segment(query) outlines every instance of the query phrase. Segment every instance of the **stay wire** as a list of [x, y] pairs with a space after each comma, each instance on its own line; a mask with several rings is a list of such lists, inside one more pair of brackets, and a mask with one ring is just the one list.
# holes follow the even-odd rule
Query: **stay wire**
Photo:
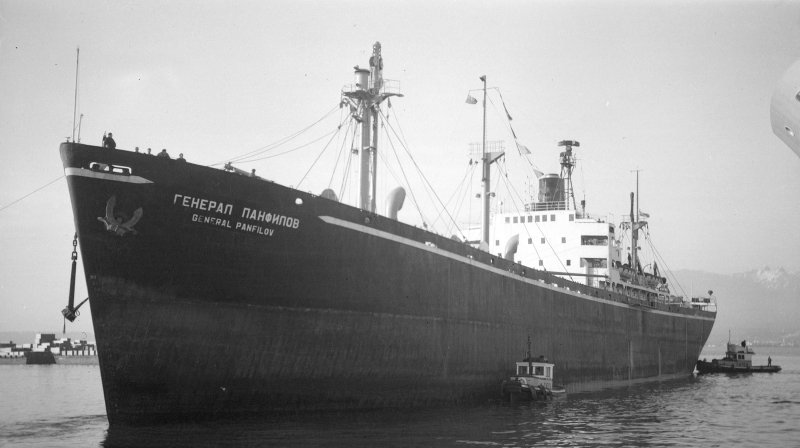
[[[412, 189], [404, 169], [402, 163], [400, 163], [398, 154], [393, 142], [389, 137], [387, 132], [387, 140], [391, 146], [397, 160], [398, 160], [398, 164], [408, 187], [413, 202], [423, 222], [423, 226], [427, 227], [426, 221], [427, 221], [422, 212], [421, 207], [418, 202], [414, 193], [414, 189]], [[383, 116], [382, 111], [380, 116]], [[391, 128], [391, 124], [389, 127]], [[401, 144], [402, 147], [402, 141]]]
[[[340, 123], [336, 130], [320, 152], [317, 157], [311, 165], [307, 171], [298, 183], [297, 185], [298, 189], [299, 187], [322, 156], [327, 150], [331, 143], [338, 134], [342, 127], [344, 123]], [[285, 152], [280, 155], [286, 154]]]
[[36, 189], [9, 203], [1, 207], [0, 208], [0, 212], [10, 207], [32, 195], [40, 191], [61, 179], [66, 176], [63, 174], [58, 177], [40, 187], [36, 188]]
[[273, 142], [237, 156], [209, 165], [210, 166], [220, 165], [229, 162], [238, 162], [249, 161], [251, 160], [246, 160], [248, 157], [257, 155], [264, 152], [268, 152], [293, 139], [310, 129], [325, 119], [338, 109], [339, 109], [338, 104], [320, 118], [308, 126], [289, 135], [281, 138]]
[[[426, 177], [406, 146], [401, 144], [404, 150], [415, 167], [420, 177], [438, 202], [440, 206], [444, 208], [448, 216], [453, 223], [458, 228], [457, 222], [455, 220], [446, 209], [443, 203], [439, 197], [435, 190]], [[392, 132], [397, 136], [397, 132], [391, 124], [392, 123], [387, 122], [387, 125]], [[400, 126], [399, 120], [397, 121], [399, 128]], [[379, 113], [383, 116], [382, 112]]]
[[[339, 194], [340, 199], [344, 199], [344, 195], [347, 190], [348, 182], [351, 172], [351, 168], [353, 157], [347, 157], [347, 162], [345, 167]], [[352, 148], [356, 137], [356, 129], [352, 127], [352, 138], [350, 143], [350, 147]]]
[[[462, 189], [466, 184], [467, 177], [470, 175], [470, 171], [474, 169], [472, 165], [469, 165], [466, 170], [464, 176], [461, 180], [457, 186], [455, 190], [448, 199], [444, 206], [447, 207], [453, 199]], [[462, 201], [456, 204], [456, 208], [454, 209], [454, 213], [457, 217], [460, 210], [459, 204], [463, 204], [463, 194], [462, 197]], [[443, 212], [441, 210], [437, 215], [436, 219], [433, 221], [432, 225], [435, 225], [442, 216]]]
[[327, 188], [331, 188], [339, 163], [343, 156], [346, 157], [348, 156], [344, 155], [349, 153], [346, 148], [347, 138], [352, 124], [352, 120], [348, 121], [348, 125], [344, 133], [340, 150], [335, 162], [334, 166], [331, 172], [331, 176], [327, 185]]

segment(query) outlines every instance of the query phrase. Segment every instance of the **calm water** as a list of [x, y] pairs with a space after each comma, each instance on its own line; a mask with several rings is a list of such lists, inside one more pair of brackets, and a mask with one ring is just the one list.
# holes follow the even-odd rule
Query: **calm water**
[[[297, 447], [330, 446], [395, 447], [423, 446], [446, 447], [499, 446], [508, 447], [549, 446], [705, 446], [800, 446], [800, 349], [757, 348], [756, 364], [766, 363], [767, 352], [784, 369], [781, 373], [731, 376], [715, 375], [642, 385], [591, 394], [576, 394], [555, 402], [511, 406], [499, 403], [410, 413], [395, 412], [318, 416], [284, 421], [170, 426], [129, 429], [109, 429], [105, 416], [98, 366], [44, 366], [0, 365], [0, 446], [35, 447], [147, 446], [182, 447], [228, 446], [233, 447], [280, 446]], [[721, 348], [701, 355], [710, 358], [720, 355]]]

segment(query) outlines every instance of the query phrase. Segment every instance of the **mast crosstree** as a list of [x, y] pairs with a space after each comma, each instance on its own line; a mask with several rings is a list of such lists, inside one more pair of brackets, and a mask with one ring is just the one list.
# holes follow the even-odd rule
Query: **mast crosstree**
[[376, 212], [378, 124], [379, 109], [382, 102], [388, 98], [394, 96], [402, 97], [402, 94], [395, 92], [387, 92], [384, 86], [383, 73], [383, 64], [380, 41], [373, 44], [373, 53], [369, 61], [369, 69], [359, 67], [358, 65], [354, 67], [355, 77], [355, 84], [342, 90], [343, 102], [350, 106], [352, 116], [361, 126], [360, 169], [359, 194], [359, 207], [370, 212]]

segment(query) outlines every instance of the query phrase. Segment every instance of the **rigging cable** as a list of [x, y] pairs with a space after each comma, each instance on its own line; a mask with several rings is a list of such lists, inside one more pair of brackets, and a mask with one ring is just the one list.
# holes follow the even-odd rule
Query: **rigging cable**
[[[344, 195], [347, 190], [347, 182], [350, 176], [350, 170], [353, 158], [352, 156], [347, 156], [347, 163], [344, 170], [344, 175], [342, 179], [342, 183], [340, 189], [339, 196], [340, 200], [344, 200]], [[353, 148], [356, 136], [356, 129], [352, 127], [352, 138], [350, 144], [350, 148]]]
[[[469, 179], [464, 181], [464, 191], [466, 194], [461, 193], [461, 200], [457, 205], [454, 214], [456, 217], [460, 215], [464, 205], [464, 202], [469, 202], [470, 206], [469, 210], [471, 211], [471, 200], [467, 200], [471, 198], [472, 182], [477, 165], [471, 164], [468, 169]], [[467, 227], [469, 227], [469, 217], [468, 215], [467, 223]], [[447, 229], [450, 231], [452, 229]]]
[[338, 105], [333, 107], [330, 111], [326, 112], [323, 116], [313, 123], [300, 130], [266, 145], [226, 160], [209, 165], [210, 166], [215, 166], [223, 164], [227, 162], [237, 162], [248, 161], [246, 158], [270, 151], [291, 140], [305, 132], [325, 119], [338, 109], [339, 109]]
[[[464, 176], [459, 183], [451, 196], [450, 196], [445, 204], [445, 209], [447, 206], [466, 184], [467, 178], [474, 169], [474, 165], [469, 165], [466, 170]], [[460, 209], [460, 205], [463, 204], [463, 194], [460, 204], [457, 204], [454, 211], [454, 215], [458, 216]], [[432, 224], [434, 226], [442, 216], [442, 211], [440, 210]], [[453, 229], [448, 228], [448, 233]]]
[[[652, 239], [649, 235], [649, 230], [648, 230], [646, 239], [648, 243], [653, 250], [654, 254], [661, 260], [663, 265], [666, 270], [667, 274], [672, 277], [672, 280], [675, 284], [680, 290], [684, 297], [687, 297], [687, 295], [681, 284], [677, 280], [677, 278], [672, 271], [666, 261], [661, 255], [653, 243]], [[691, 297], [688, 298], [691, 300]]]
[[[339, 132], [341, 129], [344, 123], [340, 123], [336, 130], [320, 152], [317, 157], [311, 165], [307, 171], [298, 183], [297, 187], [299, 190], [299, 187], [319, 160], [326, 151], [330, 144]], [[287, 154], [283, 153], [279, 155]], [[270, 157], [276, 157], [276, 155]]]
[[[399, 165], [401, 171], [406, 182], [409, 187], [409, 192], [411, 196], [413, 202], [423, 222], [423, 226], [427, 229], [426, 219], [423, 214], [420, 206], [417, 200], [413, 190], [402, 165], [399, 160], [399, 157], [393, 142], [391, 138], [387, 138], [387, 140], [392, 148]], [[381, 111], [381, 117], [383, 114]], [[391, 125], [389, 125], [389, 126], [391, 130]]]
[[[404, 150], [413, 164], [424, 183], [428, 187], [429, 195], [431, 192], [438, 202], [440, 206], [444, 207], [446, 213], [450, 219], [456, 226], [457, 229], [458, 226], [455, 220], [445, 208], [443, 203], [430, 183], [426, 177], [423, 173], [416, 161], [409, 151], [407, 146], [403, 145], [401, 140], [400, 145]], [[386, 123], [391, 131], [399, 138], [397, 131], [394, 128], [391, 123], [387, 121]], [[380, 112], [381, 116], [384, 116], [381, 110]], [[398, 120], [398, 127], [400, 127], [400, 124]], [[390, 143], [391, 145], [391, 139], [389, 138]], [[394, 150], [394, 146], [392, 145], [392, 146]], [[387, 132], [387, 136], [389, 135]], [[413, 191], [412, 196], [413, 198]]]
[[[559, 263], [572, 281], [575, 281], [571, 274], [569, 274], [567, 269], [557, 252], [552, 245], [551, 241], [545, 237], [546, 242], [555, 256]], [[509, 192], [514, 194], [518, 198], [522, 200], [519, 194], [511, 183], [509, 182], [505, 185], [510, 188]], [[520, 214], [521, 212], [513, 196], [511, 196], [512, 202], [516, 212]], [[545, 234], [540, 226], [537, 222], [534, 222], [535, 227], [538, 229], [543, 238]], [[533, 238], [528, 228], [527, 224], [526, 222], [523, 226], [529, 238]], [[532, 244], [533, 248], [535, 252], [540, 259], [542, 258], [535, 244]]]
[[331, 172], [331, 176], [327, 185], [327, 188], [331, 188], [335, 174], [341, 159], [344, 154], [349, 153], [346, 148], [347, 138], [345, 138], [349, 135], [349, 131], [353, 121], [348, 121], [348, 126], [344, 133], [344, 138], [342, 138], [342, 142], [340, 150], [335, 162], [334, 166]]
[[21, 201], [43, 189], [65, 177], [65, 175], [63, 174], [58, 177], [40, 187], [21, 197], [1, 207], [0, 206], [0, 211], [2, 211]]

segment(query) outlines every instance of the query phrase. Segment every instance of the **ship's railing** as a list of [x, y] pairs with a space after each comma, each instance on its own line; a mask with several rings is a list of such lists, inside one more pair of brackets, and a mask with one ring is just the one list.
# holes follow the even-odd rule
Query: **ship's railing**
[[[504, 140], [499, 140], [497, 141], [487, 141], [485, 145], [485, 149], [487, 153], [497, 153], [504, 152]], [[478, 143], [469, 143], [469, 156], [480, 158], [483, 154], [483, 143], [482, 142]]]
[[[665, 294], [658, 297], [651, 294], [646, 294], [642, 291], [633, 290], [625, 292], [620, 292], [612, 288], [609, 284], [599, 287], [593, 287], [562, 277], [567, 274], [556, 274], [526, 267], [517, 263], [512, 263], [502, 259], [501, 263], [509, 263], [511, 267], [509, 271], [527, 278], [537, 280], [543, 283], [559, 287], [574, 292], [601, 299], [624, 303], [629, 305], [686, 314], [694, 314], [698, 308], [692, 306], [679, 297]], [[702, 309], [698, 311], [716, 311], [709, 309]]]
[[689, 305], [693, 308], [705, 311], [710, 311], [717, 312], [717, 305], [716, 298], [712, 297], [692, 297]]
[[576, 212], [576, 219], [579, 220], [590, 220], [599, 223], [603, 223], [608, 221], [607, 217], [605, 216], [588, 214], [586, 213], [582, 213], [578, 212], [577, 214]]
[[545, 202], [540, 202], [530, 203], [525, 205], [525, 211], [529, 212], [558, 210], [568, 210], [568, 201], [547, 201]]
[[[401, 90], [400, 87], [400, 82], [396, 80], [383, 79], [383, 81], [379, 94], [399, 95]], [[342, 87], [342, 92], [346, 93], [350, 93], [357, 92], [363, 90], [360, 85], [354, 84], [347, 84]], [[374, 89], [374, 83], [371, 79], [367, 87], [369, 91], [370, 90]]]

